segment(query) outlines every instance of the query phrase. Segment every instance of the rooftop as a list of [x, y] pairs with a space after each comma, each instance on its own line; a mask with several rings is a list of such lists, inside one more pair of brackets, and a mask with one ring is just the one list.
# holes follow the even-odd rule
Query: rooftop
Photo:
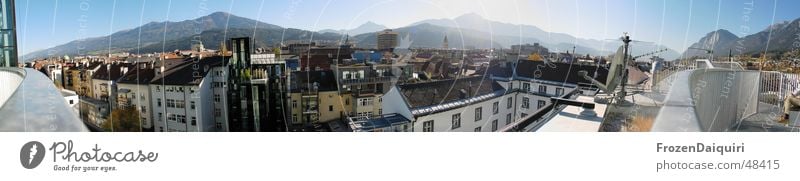
[[148, 63], [137, 63], [137, 65], [132, 67], [131, 69], [118, 80], [118, 83], [129, 84], [148, 84], [155, 76], [156, 71], [154, 67]]
[[123, 69], [129, 69], [131, 64], [125, 63], [113, 63], [109, 64], [102, 64], [100, 68], [92, 75], [92, 79], [109, 80], [116, 80], [120, 78], [125, 72], [126, 70]]
[[[165, 61], [165, 72], [154, 77], [151, 83], [170, 85], [197, 85], [201, 83], [203, 77], [210, 71], [212, 67], [223, 66], [227, 63], [229, 57], [215, 56], [210, 57], [205, 57], [196, 61], [192, 58], [174, 59]], [[175, 66], [171, 68], [166, 68], [171, 65]], [[200, 77], [196, 76], [200, 74]]]
[[[541, 61], [519, 60], [516, 69], [516, 76], [520, 78], [534, 79], [555, 82], [559, 82], [573, 84], [592, 84], [590, 81], [583, 78], [578, 75], [578, 71], [587, 71], [590, 76], [601, 82], [605, 82], [608, 75], [608, 69], [604, 67], [596, 65], [587, 65], [576, 63], [548, 63]], [[497, 72], [508, 71], [511, 69], [501, 69], [499, 70], [490, 70], [490, 72], [499, 73]], [[507, 75], [511, 75], [506, 72], [501, 74], [497, 74], [496, 76]]]
[[[584, 108], [575, 106], [566, 106], [551, 119], [543, 124], [538, 129], [532, 131], [543, 132], [596, 132], [599, 130], [606, 108], [606, 104], [595, 104], [593, 111], [596, 115], [592, 116], [591, 114], [581, 114], [584, 112]], [[594, 103], [594, 97], [582, 95], [576, 98], [576, 101], [587, 103]]]
[[476, 101], [481, 101], [496, 96], [501, 96], [506, 90], [496, 82], [487, 77], [477, 76], [463, 78], [453, 79], [419, 83], [397, 85], [397, 87], [404, 97], [404, 99], [414, 114], [424, 114], [442, 111], [463, 106]]
[[352, 130], [356, 132], [363, 132], [372, 131], [375, 129], [385, 128], [397, 125], [401, 125], [411, 122], [403, 116], [396, 114], [389, 114], [387, 115], [381, 115], [369, 118], [349, 118], [349, 125]]

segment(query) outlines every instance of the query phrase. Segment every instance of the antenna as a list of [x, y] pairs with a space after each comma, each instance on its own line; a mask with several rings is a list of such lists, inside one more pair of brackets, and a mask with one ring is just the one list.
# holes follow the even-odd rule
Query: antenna
[[667, 51], [670, 49], [666, 48], [663, 48], [665, 49], [661, 49], [656, 51], [651, 52], [636, 56], [632, 57], [631, 59], [634, 61], [639, 58], [652, 55]]

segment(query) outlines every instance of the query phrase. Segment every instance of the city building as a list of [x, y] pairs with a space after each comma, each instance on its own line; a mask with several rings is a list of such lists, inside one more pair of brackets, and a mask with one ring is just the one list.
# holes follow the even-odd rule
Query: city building
[[134, 58], [137, 59], [141, 59], [125, 74], [117, 81], [117, 98], [116, 100], [119, 108], [131, 108], [136, 109], [139, 114], [140, 124], [142, 131], [153, 131], [153, 122], [151, 98], [150, 83], [155, 76], [156, 69], [155, 66], [156, 62], [154, 57], [149, 57], [147, 58]]
[[3, 0], [0, 3], [0, 10], [3, 10], [0, 16], [0, 37], [3, 37], [3, 41], [0, 42], [0, 67], [18, 67], [17, 54], [17, 50], [15, 8], [15, 0]]
[[62, 89], [60, 90], [61, 94], [73, 112], [77, 115], [79, 114], [79, 108], [80, 110], [79, 103], [80, 103], [79, 96], [73, 91], [68, 90], [64, 89]]
[[377, 49], [382, 50], [388, 50], [397, 47], [398, 43], [399, 33], [395, 32], [390, 29], [385, 29], [385, 30], [378, 32], [376, 37], [377, 41]]
[[345, 95], [340, 95], [337, 86], [336, 75], [330, 70], [324, 71], [310, 71], [292, 72], [290, 76], [290, 81], [289, 85], [290, 89], [291, 121], [291, 130], [309, 129], [317, 124], [340, 120], [345, 117], [346, 113], [352, 112], [350, 98]]
[[383, 97], [383, 101], [392, 102], [397, 104], [383, 104], [383, 113], [388, 115], [364, 117], [360, 119], [350, 119], [350, 126], [353, 131], [377, 131], [398, 130], [400, 124], [396, 123], [388, 124], [386, 120], [409, 120], [409, 129], [399, 129], [404, 131], [431, 132], [460, 131], [491, 132], [507, 130], [519, 126], [519, 121], [537, 120], [545, 109], [552, 108], [554, 98], [563, 99], [569, 99], [581, 94], [597, 93], [597, 89], [592, 86], [591, 82], [580, 77], [576, 72], [587, 71], [589, 75], [603, 82], [608, 73], [607, 69], [594, 65], [573, 65], [561, 63], [548, 63], [537, 61], [520, 60], [516, 62], [491, 68], [486, 75], [396, 85]]
[[251, 54], [250, 42], [250, 38], [235, 38], [231, 40], [233, 53], [227, 67], [229, 72], [228, 81], [227, 97], [226, 102], [228, 106], [228, 115], [230, 126], [230, 131], [285, 131], [288, 129], [287, 122], [286, 96], [288, 92], [286, 88], [286, 64], [282, 61], [277, 61], [275, 55], [265, 52], [258, 52], [261, 54]]
[[108, 102], [111, 106], [111, 109], [117, 109], [116, 97], [117, 99], [117, 80], [125, 74], [129, 69], [130, 64], [126, 63], [115, 63], [102, 64], [92, 75], [92, 85], [93, 93], [92, 98]]
[[150, 83], [150, 89], [154, 128], [154, 131], [161, 132], [202, 132], [219, 131], [222, 126], [214, 109], [215, 99], [220, 99], [216, 95], [222, 93], [215, 93], [212, 87], [213, 80], [215, 75], [213, 67], [224, 67], [226, 58], [219, 56], [212, 57], [195, 57], [183, 58], [180, 63], [169, 69], [163, 65], [159, 67], [154, 78]]
[[483, 131], [495, 131], [505, 125], [510, 124], [515, 120], [511, 117], [516, 112], [513, 100], [514, 94], [506, 94], [507, 90], [493, 80], [479, 76], [409, 84], [397, 85], [384, 96], [384, 101], [392, 102], [396, 104], [383, 104], [384, 114], [396, 114], [410, 120], [410, 128], [404, 131], [421, 132], [439, 132], [458, 131], [462, 132]]

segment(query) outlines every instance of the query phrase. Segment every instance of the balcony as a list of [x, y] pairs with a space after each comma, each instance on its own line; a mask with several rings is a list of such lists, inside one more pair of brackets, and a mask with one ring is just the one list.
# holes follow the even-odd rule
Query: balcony
[[21, 132], [79, 132], [90, 131], [71, 109], [59, 91], [52, 82], [43, 74], [32, 69], [10, 68], [0, 68], [0, 80], [4, 85], [0, 87], [0, 116], [0, 131]]

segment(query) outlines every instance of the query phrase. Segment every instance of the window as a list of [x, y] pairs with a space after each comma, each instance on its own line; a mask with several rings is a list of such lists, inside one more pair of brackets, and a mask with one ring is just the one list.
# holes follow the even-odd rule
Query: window
[[564, 94], [564, 89], [559, 87], [557, 88], [556, 89], [556, 90], [555, 94], [558, 96], [560, 96]]
[[141, 113], [146, 114], [147, 112], [146, 106], [140, 106]]
[[167, 119], [169, 121], [175, 121], [177, 120], [176, 115], [172, 114], [168, 114]]
[[160, 86], [156, 86], [156, 92], [161, 92]]
[[372, 99], [370, 98], [361, 98], [363, 99], [358, 99], [360, 105], [363, 106], [371, 106], [372, 104]]
[[171, 99], [166, 99], [166, 106], [171, 108], [174, 107], [175, 107], [175, 101]]
[[456, 129], [460, 127], [461, 126], [460, 122], [461, 124], [461, 114], [459, 113], [455, 114], [453, 114], [452, 117], [452, 125], [451, 129]]
[[190, 103], [190, 107], [191, 109], [195, 109], [195, 101], [191, 101]]
[[542, 100], [538, 100], [537, 105], [537, 109], [540, 109], [546, 105], [546, 101]]
[[493, 114], [495, 115], [499, 113], [499, 102], [494, 102], [493, 105]]
[[163, 114], [162, 113], [158, 113], [158, 120], [163, 120]]
[[216, 94], [214, 96], [214, 102], [215, 102], [219, 103], [221, 99], [220, 100], [220, 95]]
[[475, 121], [478, 121], [482, 119], [482, 107], [477, 107], [479, 108], [475, 108]]
[[191, 124], [192, 126], [196, 126], [197, 122], [196, 124], [196, 118], [197, 117], [193, 116], [191, 118]]
[[157, 98], [157, 106], [160, 107], [162, 106], [161, 98]]
[[513, 122], [512, 119], [512, 114], [510, 113], [509, 112], [506, 116], [506, 125], [511, 124]]
[[185, 108], [185, 102], [184, 102], [181, 100], [175, 100], [175, 107], [178, 108]]
[[329, 111], [333, 111], [333, 106], [331, 105], [329, 105]]
[[547, 92], [547, 87], [544, 85], [539, 85], [538, 92], [544, 94], [548, 93]]
[[527, 117], [528, 115], [529, 114], [521, 113], [521, 118]]
[[296, 100], [292, 100], [292, 106], [293, 108], [297, 108], [297, 101]]
[[69, 104], [71, 105], [75, 103], [73, 101], [75, 100], [69, 100]]
[[493, 120], [492, 123], [492, 131], [494, 131], [492, 132], [497, 131], [498, 127], [498, 120]]
[[219, 108], [215, 108], [215, 112], [214, 113], [215, 117], [221, 117], [221, 109]]
[[476, 127], [475, 129], [474, 127], [474, 132], [481, 132], [482, 127]]
[[433, 129], [434, 125], [434, 121], [432, 120], [428, 121], [423, 122], [423, 132], [433, 132], [434, 128]]
[[185, 125], [186, 121], [186, 116], [184, 115], [177, 115], [176, 117], [175, 115], [176, 119], [175, 121], [180, 123], [184, 123]]
[[526, 92], [530, 92], [530, 84], [528, 83], [523, 83], [522, 91], [523, 90]]
[[523, 97], [522, 100], [523, 101], [521, 106], [524, 110], [525, 109], [529, 108], [529, 98], [525, 97]]
[[512, 97], [508, 97], [507, 100], [507, 109], [511, 109], [513, 106], [513, 101]]
[[382, 115], [382, 109], [379, 109], [378, 111], [378, 115]]

